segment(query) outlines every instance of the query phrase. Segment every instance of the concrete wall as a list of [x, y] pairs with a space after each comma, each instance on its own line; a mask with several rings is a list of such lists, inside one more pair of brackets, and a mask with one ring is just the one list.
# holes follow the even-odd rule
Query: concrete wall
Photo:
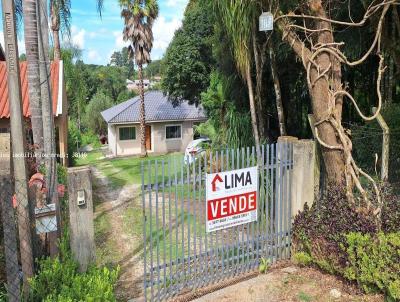
[[310, 207], [313, 203], [315, 198], [315, 190], [318, 185], [319, 179], [317, 171], [316, 158], [316, 148], [314, 140], [299, 140], [294, 142], [293, 149], [294, 164], [292, 178], [293, 182], [292, 197], [292, 217], [298, 214], [299, 211], [302, 211], [306, 202]]
[[[186, 121], [184, 122], [167, 122], [153, 123], [149, 124], [151, 127], [151, 141], [152, 149], [147, 152], [151, 153], [162, 154], [173, 152], [184, 152], [190, 141], [193, 140], [193, 121]], [[108, 124], [108, 138], [109, 148], [113, 155], [118, 156], [140, 154], [140, 128], [139, 124], [130, 124], [112, 125]], [[119, 129], [125, 127], [136, 127], [136, 140], [131, 140], [121, 141], [119, 138]], [[166, 139], [166, 125], [180, 125], [182, 130], [181, 138], [177, 139]]]

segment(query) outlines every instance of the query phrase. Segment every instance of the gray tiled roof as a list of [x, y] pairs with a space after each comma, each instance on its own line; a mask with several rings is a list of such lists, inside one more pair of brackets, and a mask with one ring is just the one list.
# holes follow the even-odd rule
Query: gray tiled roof
[[[160, 91], [150, 91], [145, 93], [145, 103], [146, 121], [150, 122], [155, 121], [172, 121], [195, 120], [205, 120], [206, 118], [205, 112], [201, 106], [190, 105], [186, 102], [181, 103], [181, 105], [174, 107], [167, 97]], [[108, 123], [116, 123], [139, 122], [140, 113], [139, 115], [140, 97], [138, 96], [134, 98], [110, 108], [101, 113], [104, 119]]]

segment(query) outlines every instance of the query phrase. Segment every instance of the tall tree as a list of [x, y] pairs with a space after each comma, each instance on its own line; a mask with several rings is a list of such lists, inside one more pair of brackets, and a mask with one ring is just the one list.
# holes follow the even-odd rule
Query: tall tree
[[152, 27], [156, 18], [157, 18], [159, 10], [158, 4], [156, 0], [118, 0], [122, 9], [121, 16], [123, 17], [125, 25], [123, 32], [123, 39], [130, 42], [129, 48], [130, 57], [134, 58], [135, 62], [138, 67], [138, 74], [140, 82], [140, 121], [141, 143], [141, 155], [146, 157], [147, 153], [146, 147], [145, 120], [145, 104], [144, 95], [143, 72], [143, 65], [151, 62], [150, 54], [153, 46], [153, 36]]
[[252, 60], [251, 47], [253, 40], [253, 31], [255, 12], [256, 7], [254, 2], [249, 0], [241, 1], [223, 0], [216, 2], [216, 8], [219, 9], [226, 31], [231, 39], [233, 51], [237, 67], [241, 75], [247, 84], [252, 125], [257, 153], [260, 156], [260, 141], [259, 128], [257, 114], [257, 109], [254, 91], [254, 86], [252, 76]]
[[184, 100], [196, 104], [200, 103], [201, 93], [205, 91], [210, 83], [210, 74], [216, 63], [213, 57], [212, 46], [213, 48], [212, 38], [214, 33], [215, 17], [209, 1], [190, 0], [185, 12], [182, 27], [175, 32], [174, 37], [167, 49], [162, 63], [163, 67], [163, 73], [162, 88], [164, 92], [174, 104], [178, 104]]
[[71, 0], [50, 0], [51, 28], [53, 37], [54, 49], [54, 60], [60, 60], [61, 58], [60, 32], [64, 33], [70, 36], [70, 23], [71, 15], [70, 11], [71, 5]]
[[43, 135], [43, 125], [42, 114], [41, 93], [40, 76], [39, 61], [38, 29], [37, 8], [37, 1], [33, 0], [24, 0], [23, 3], [24, 25], [24, 31], [27, 65], [27, 71], [30, 106], [31, 119], [33, 139], [36, 149], [39, 156], [36, 156], [37, 164], [41, 164], [41, 153], [43, 153], [44, 142]]
[[[348, 99], [355, 107], [358, 114], [363, 120], [368, 121], [375, 119], [382, 106], [381, 81], [384, 70], [381, 49], [382, 26], [387, 12], [393, 1], [370, 2], [361, 21], [357, 22], [351, 20], [347, 21], [336, 20], [332, 17], [330, 1], [310, 0], [293, 9], [301, 14], [292, 13], [293, 7], [287, 15], [281, 15], [275, 19], [284, 39], [301, 60], [306, 72], [309, 91], [311, 98], [314, 116], [316, 121], [315, 128], [316, 137], [322, 146], [322, 151], [329, 181], [338, 186], [345, 186], [349, 200], [354, 202], [353, 187], [357, 188], [363, 198], [364, 203], [369, 209], [372, 205], [372, 201], [363, 187], [360, 180], [360, 176], [366, 177], [372, 183], [376, 193], [377, 204], [373, 204], [379, 219], [380, 207], [380, 195], [374, 180], [357, 166], [352, 156], [352, 142], [342, 124], [342, 116], [343, 102]], [[373, 52], [377, 53], [379, 58], [378, 75], [375, 88], [377, 93], [378, 107], [377, 113], [371, 116], [365, 116], [359, 108], [356, 100], [346, 89], [342, 76], [342, 70], [344, 66], [353, 67], [362, 64]], [[342, 50], [344, 43], [337, 40], [335, 34], [335, 29], [342, 26], [361, 28], [372, 16], [378, 16], [378, 21], [374, 29], [375, 33], [371, 44], [365, 53], [359, 59], [352, 61], [348, 59]]]

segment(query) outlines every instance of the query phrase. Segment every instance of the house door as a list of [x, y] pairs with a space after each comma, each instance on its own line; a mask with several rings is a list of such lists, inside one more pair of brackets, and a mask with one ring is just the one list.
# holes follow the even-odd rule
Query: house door
[[150, 150], [152, 149], [151, 140], [151, 126], [146, 125], [145, 131], [146, 143], [145, 141], [146, 146], [146, 150]]

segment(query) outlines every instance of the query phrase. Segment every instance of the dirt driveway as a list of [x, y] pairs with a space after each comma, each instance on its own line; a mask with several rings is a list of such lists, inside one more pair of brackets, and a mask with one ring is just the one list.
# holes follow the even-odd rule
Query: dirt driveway
[[359, 290], [335, 277], [311, 268], [301, 268], [290, 265], [282, 269], [282, 267], [272, 268], [270, 272], [266, 274], [260, 275], [255, 278], [233, 285], [207, 295], [195, 300], [197, 302], [227, 302], [236, 301], [245, 302], [249, 301], [260, 302], [266, 301], [270, 302], [291, 301], [302, 301], [306, 302], [317, 301], [317, 302], [336, 301], [345, 302], [350, 301], [383, 302], [384, 298], [380, 295], [365, 295], [359, 292]]

